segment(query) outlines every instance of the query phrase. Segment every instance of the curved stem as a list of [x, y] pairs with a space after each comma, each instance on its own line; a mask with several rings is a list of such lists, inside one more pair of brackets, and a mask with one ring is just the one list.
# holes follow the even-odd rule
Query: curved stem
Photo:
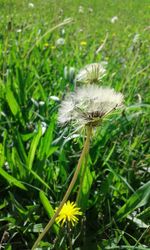
[[69, 186], [60, 204], [55, 213], [44, 229], [43, 231], [39, 236], [35, 242], [31, 250], [35, 250], [39, 243], [42, 239], [53, 224], [54, 223], [56, 218], [59, 214], [64, 204], [67, 200], [74, 186], [76, 181], [82, 165], [82, 163], [86, 154], [87, 154], [89, 150], [90, 140], [92, 133], [92, 128], [93, 127], [89, 126], [87, 128], [87, 135], [86, 139], [84, 143], [83, 149], [79, 159], [77, 167], [74, 173], [73, 177]]

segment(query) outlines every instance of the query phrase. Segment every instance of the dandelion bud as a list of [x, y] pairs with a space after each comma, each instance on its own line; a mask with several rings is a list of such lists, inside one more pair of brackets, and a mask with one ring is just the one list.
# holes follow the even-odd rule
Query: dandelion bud
[[76, 77], [76, 83], [81, 83], [88, 84], [97, 83], [105, 76], [106, 72], [106, 70], [101, 63], [93, 63], [88, 65], [86, 65], [83, 69], [82, 68], [79, 72]]

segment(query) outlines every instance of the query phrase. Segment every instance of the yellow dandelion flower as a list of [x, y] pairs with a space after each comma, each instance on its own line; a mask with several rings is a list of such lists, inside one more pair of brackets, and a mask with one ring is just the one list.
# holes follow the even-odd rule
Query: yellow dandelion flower
[[81, 213], [80, 208], [78, 208], [74, 202], [67, 201], [63, 206], [59, 214], [56, 219], [56, 222], [61, 223], [61, 226], [63, 226], [65, 222], [69, 222], [74, 226], [78, 221], [77, 215], [82, 215], [82, 211]]
[[80, 44], [82, 46], [86, 46], [87, 44], [87, 42], [85, 41], [81, 41]]

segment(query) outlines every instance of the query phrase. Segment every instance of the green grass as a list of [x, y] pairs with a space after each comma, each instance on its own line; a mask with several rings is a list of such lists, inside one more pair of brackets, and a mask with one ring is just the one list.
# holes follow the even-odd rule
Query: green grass
[[[106, 1], [102, 0], [82, 1], [76, 0], [46, 1], [32, 1], [35, 5], [34, 9], [27, 6], [30, 1], [11, 0], [0, 0], [0, 7], [1, 20], [0, 25], [0, 165], [0, 240], [5, 232], [9, 232], [9, 236], [1, 242], [6, 250], [32, 249], [31, 248], [39, 233], [45, 226], [64, 195], [75, 169], [83, 143], [83, 137], [77, 133], [73, 139], [69, 128], [60, 128], [57, 123], [57, 113], [60, 102], [53, 100], [50, 96], [56, 96], [61, 100], [67, 92], [74, 89], [74, 85], [69, 76], [64, 75], [64, 68], [74, 67], [76, 73], [85, 65], [94, 62], [107, 61], [107, 74], [103, 81], [103, 85], [111, 86], [125, 95], [125, 110], [119, 115], [114, 115], [108, 118], [96, 131], [90, 147], [90, 155], [87, 162], [88, 169], [84, 183], [84, 192], [81, 205], [85, 215], [83, 219], [72, 232], [73, 238], [78, 237], [74, 245], [74, 249], [117, 249], [148, 249], [150, 243], [148, 226], [150, 219], [150, 168], [149, 135], [150, 109], [149, 78], [150, 73], [149, 32], [149, 19], [150, 3], [146, 0]], [[65, 232], [55, 225], [42, 241], [41, 245], [42, 249], [66, 249]], [[61, 37], [65, 38], [65, 45], [56, 47], [56, 40]], [[70, 199], [75, 200], [78, 182], [71, 195]], [[110, 21], [113, 16], [118, 16], [118, 21], [112, 25]], [[67, 24], [62, 24], [66, 18], [74, 18]], [[85, 12], [79, 13], [78, 8], [82, 5]], [[100, 52], [96, 54], [97, 49], [104, 43], [104, 45]], [[46, 125], [46, 132], [42, 132], [43, 123]], [[85, 41], [87, 45], [81, 46], [81, 41]], [[93, 12], [89, 12], [89, 8], [93, 8]]]

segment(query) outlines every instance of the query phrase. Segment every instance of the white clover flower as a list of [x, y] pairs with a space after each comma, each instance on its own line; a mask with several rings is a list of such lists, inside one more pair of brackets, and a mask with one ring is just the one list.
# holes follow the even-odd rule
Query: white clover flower
[[89, 84], [94, 83], [98, 83], [106, 74], [106, 70], [103, 66], [102, 63], [94, 63], [86, 65], [83, 69], [81, 69], [77, 75], [75, 80], [77, 84], [78, 83], [82, 83], [86, 84], [85, 83]]
[[83, 126], [88, 125], [97, 126], [100, 122], [102, 118], [112, 111], [120, 107], [121, 107], [123, 100], [123, 95], [120, 93], [115, 92], [115, 90], [107, 87], [100, 87], [94, 84], [90, 85], [88, 85], [77, 88], [75, 92], [71, 92], [65, 97], [64, 101], [62, 101], [60, 109], [59, 108], [58, 122], [63, 125], [69, 122], [73, 122], [75, 126], [76, 125]]

